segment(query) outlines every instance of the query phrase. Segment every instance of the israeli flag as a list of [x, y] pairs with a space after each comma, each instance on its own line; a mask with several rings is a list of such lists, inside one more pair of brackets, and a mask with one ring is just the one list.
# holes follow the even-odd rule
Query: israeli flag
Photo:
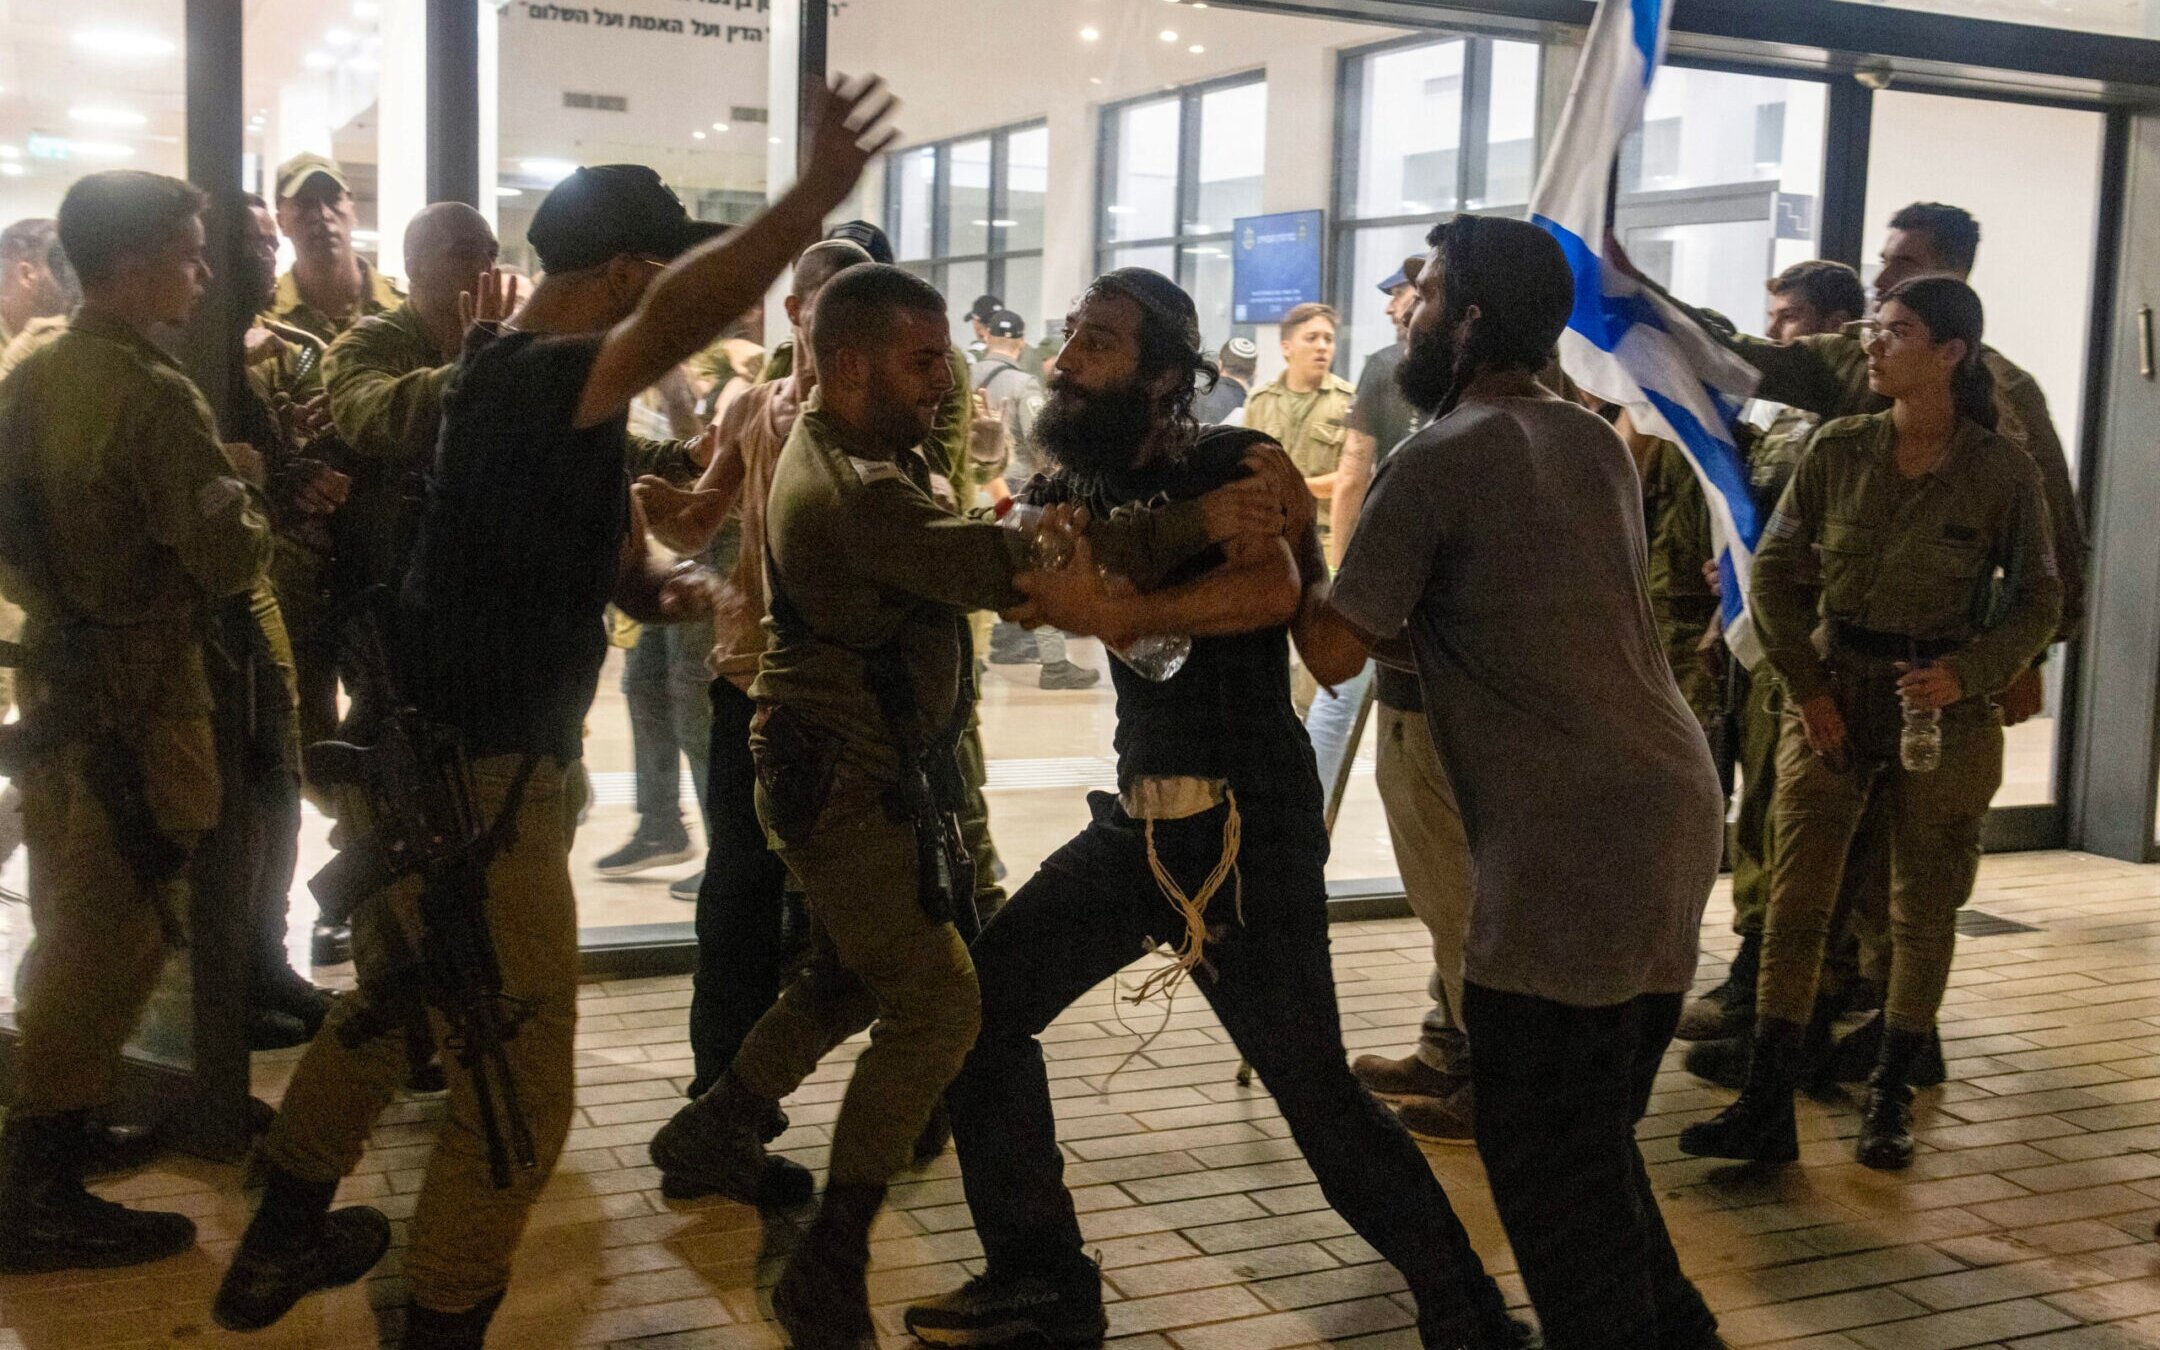
[[1744, 607], [1752, 557], [1763, 526], [1750, 490], [1749, 474], [1730, 427], [1758, 381], [1754, 369], [1721, 346], [1666, 301], [1606, 262], [1602, 255], [1610, 177], [1622, 137], [1636, 125], [1664, 52], [1672, 0], [1600, 0], [1551, 152], [1531, 196], [1531, 219], [1559, 240], [1574, 267], [1577, 303], [1559, 349], [1566, 373], [1586, 390], [1629, 409], [1637, 428], [1680, 445], [1705, 488], [1717, 542], [1726, 641], [1744, 665], [1755, 666], [1761, 653]]

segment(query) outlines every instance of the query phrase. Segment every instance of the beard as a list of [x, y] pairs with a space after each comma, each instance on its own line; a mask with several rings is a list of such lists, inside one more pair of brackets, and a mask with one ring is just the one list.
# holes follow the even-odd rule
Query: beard
[[1136, 381], [1101, 391], [1085, 391], [1063, 380], [1052, 382], [1049, 396], [1035, 422], [1033, 432], [1038, 447], [1060, 466], [1081, 476], [1094, 476], [1132, 466], [1155, 425], [1154, 409], [1145, 388]]
[[1444, 320], [1427, 334], [1411, 334], [1406, 354], [1397, 367], [1395, 377], [1398, 389], [1417, 410], [1429, 417], [1443, 407], [1455, 390], [1459, 349], [1453, 338], [1454, 323]]

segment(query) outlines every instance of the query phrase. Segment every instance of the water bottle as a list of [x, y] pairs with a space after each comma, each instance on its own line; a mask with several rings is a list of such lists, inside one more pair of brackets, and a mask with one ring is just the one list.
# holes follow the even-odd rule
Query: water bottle
[[[1151, 682], [1165, 682], [1179, 672], [1191, 654], [1191, 639], [1184, 635], [1163, 634], [1141, 637], [1121, 649], [1104, 643], [1107, 650], [1130, 669]], [[1041, 530], [1043, 507], [1009, 498], [999, 504], [996, 517], [1002, 526], [1019, 530], [1030, 540], [1030, 559], [1033, 567], [1043, 570], [1055, 570], [1064, 567], [1073, 557], [1072, 543], [1063, 536]]]
[[1904, 705], [1900, 744], [1900, 762], [1906, 771], [1916, 773], [1934, 772], [1939, 766], [1942, 748], [1941, 709], [1919, 709], [1908, 702]]

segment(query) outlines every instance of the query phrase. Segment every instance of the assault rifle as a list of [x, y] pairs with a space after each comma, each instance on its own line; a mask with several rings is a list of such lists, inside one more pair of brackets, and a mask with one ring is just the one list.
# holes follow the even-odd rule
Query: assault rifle
[[487, 870], [496, 853], [508, 844], [532, 762], [523, 765], [497, 818], [485, 820], [474, 797], [465, 746], [453, 732], [422, 717], [398, 689], [382, 628], [388, 590], [377, 586], [324, 620], [324, 630], [336, 633], [358, 705], [379, 710], [368, 746], [330, 740], [305, 747], [304, 762], [311, 782], [356, 790], [365, 797], [367, 833], [347, 846], [308, 882], [328, 922], [345, 922], [359, 903], [409, 878], [419, 879], [419, 933], [405, 935], [403, 958], [370, 993], [371, 1011], [344, 1026], [350, 1045], [403, 1029], [399, 1010], [416, 1000], [438, 1011], [447, 1029], [447, 1046], [471, 1081], [495, 1187], [508, 1188], [514, 1171], [536, 1167], [535, 1145], [519, 1103], [518, 1087], [504, 1048], [531, 1010], [504, 992], [496, 949], [487, 922]]

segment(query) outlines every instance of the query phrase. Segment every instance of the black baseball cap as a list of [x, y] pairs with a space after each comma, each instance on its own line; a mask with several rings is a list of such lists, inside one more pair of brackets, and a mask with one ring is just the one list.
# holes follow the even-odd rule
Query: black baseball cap
[[881, 228], [867, 221], [853, 220], [834, 227], [827, 233], [826, 238], [851, 241], [861, 246], [874, 262], [889, 265], [895, 263], [895, 255], [888, 236]]
[[988, 325], [996, 315], [1004, 310], [1002, 298], [988, 293], [976, 297], [967, 314], [968, 318]]
[[1021, 338], [1025, 336], [1025, 323], [1021, 315], [1007, 309], [998, 309], [986, 320], [986, 327], [990, 335], [1001, 338]]
[[579, 168], [556, 185], [541, 202], [526, 235], [544, 270], [551, 273], [575, 271], [598, 266], [621, 254], [670, 261], [692, 247], [727, 231], [723, 223], [695, 220], [653, 169], [640, 165], [621, 164]]

